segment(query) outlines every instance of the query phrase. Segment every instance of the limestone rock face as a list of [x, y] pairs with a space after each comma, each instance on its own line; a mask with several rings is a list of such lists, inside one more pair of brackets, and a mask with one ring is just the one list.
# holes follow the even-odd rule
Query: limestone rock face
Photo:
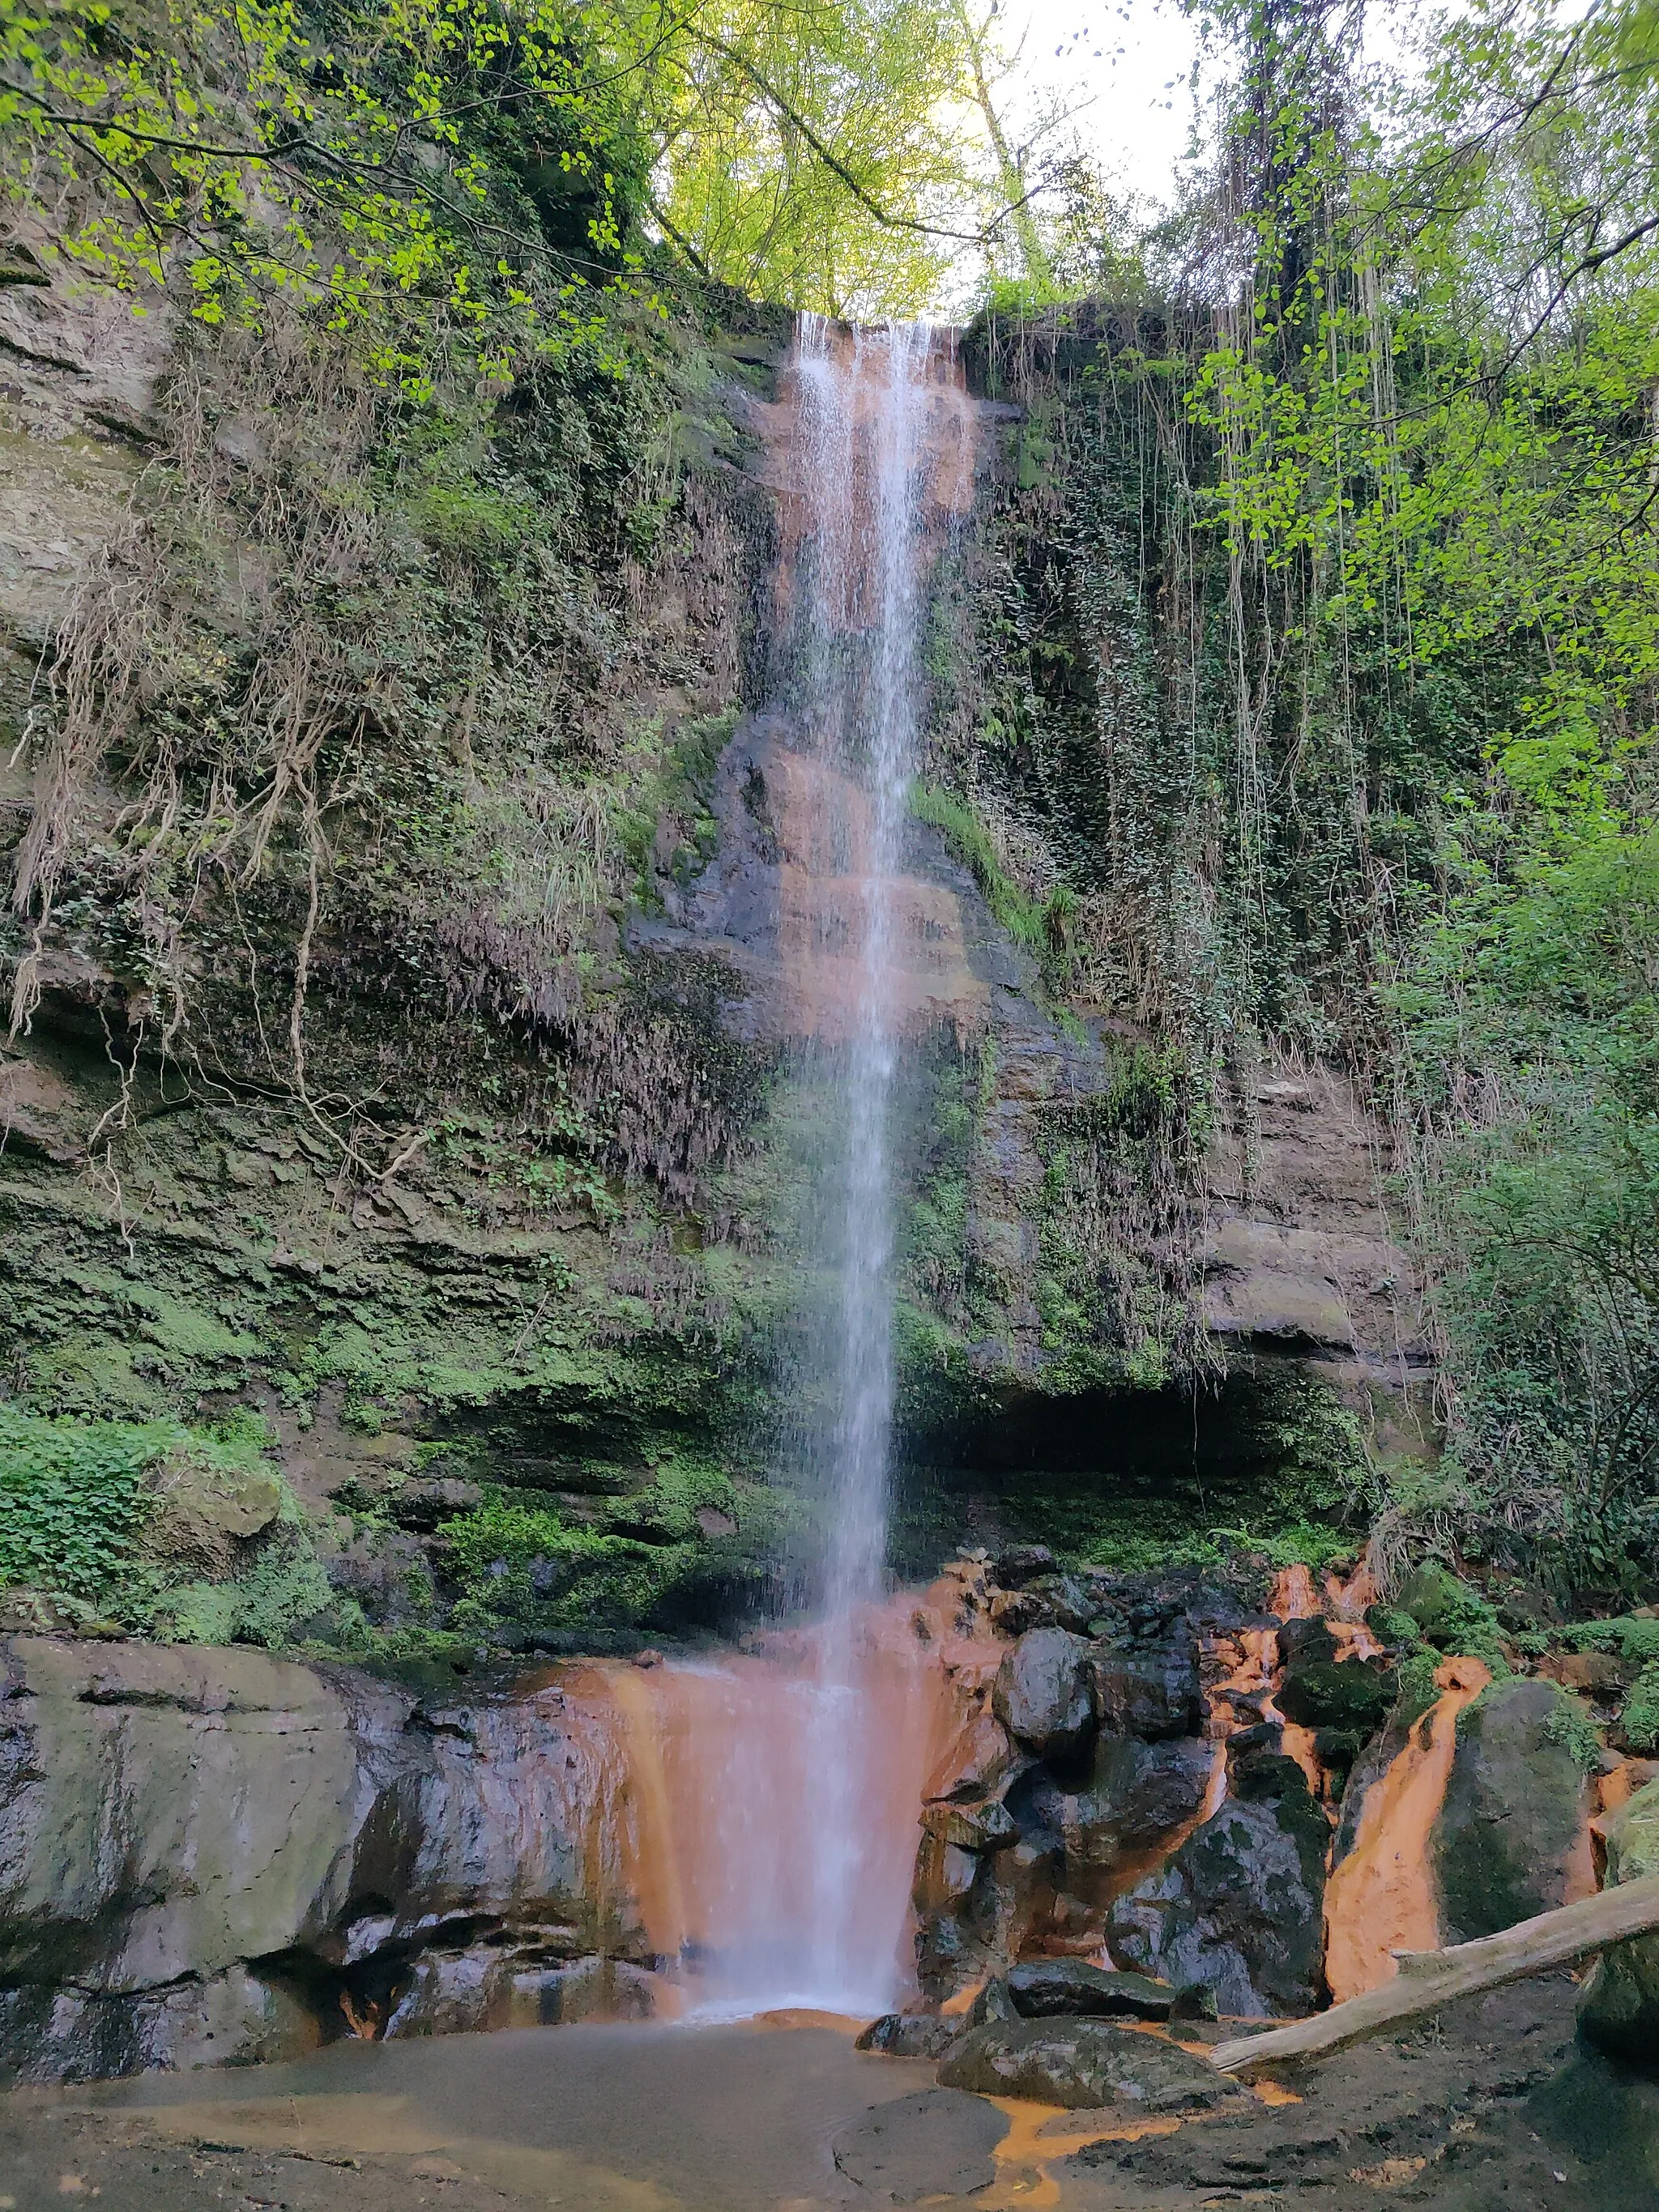
[[1569, 1725], [1581, 1709], [1552, 1682], [1534, 1679], [1504, 1681], [1491, 1687], [1459, 1717], [1455, 1756], [1444, 1800], [1431, 1838], [1431, 1856], [1440, 1902], [1442, 1941], [1453, 1944], [1499, 1931], [1566, 1901], [1573, 1863], [1583, 1843], [1589, 1811], [1588, 1782], [1570, 1741]]
[[344, 1669], [313, 1668], [255, 1651], [14, 1638], [0, 1670], [0, 2078], [58, 2079], [293, 2055], [343, 2031], [354, 2014], [409, 2033], [568, 2015], [577, 1997], [572, 1960], [599, 1960], [607, 2006], [637, 2011], [642, 1995], [616, 1962], [646, 1958], [641, 1933], [610, 1899], [625, 1898], [586, 1743], [552, 1694], [436, 1708]]
[[[1585, 1983], [1578, 2004], [1578, 2025], [1586, 2039], [1613, 2057], [1650, 2066], [1659, 2046], [1659, 1931], [1611, 1946], [1597, 1960]], [[1653, 1782], [1632, 1796], [1605, 1825], [1607, 1885], [1659, 1875], [1659, 1782]]]
[[1114, 1902], [1109, 1923], [1112, 1953], [1120, 1960], [1165, 1980], [1212, 1985], [1223, 2013], [1243, 2016], [1304, 2013], [1316, 2008], [1321, 1992], [1322, 1917], [1328, 1826], [1293, 1760], [1254, 1752], [1233, 1761], [1232, 1795], [1158, 1869]]
[[1146, 2118], [1199, 2111], [1237, 2099], [1239, 2093], [1206, 2063], [1166, 2041], [1097, 2018], [1067, 2018], [997, 2022], [974, 2030], [953, 2048], [939, 2068], [941, 2085], [992, 2096], [1023, 2098], [1075, 2109], [1119, 2106]]
[[1005, 1658], [996, 1678], [994, 1697], [996, 1716], [1019, 1742], [1040, 1754], [1063, 1757], [1083, 1747], [1093, 1727], [1095, 1715], [1088, 1644], [1077, 1636], [1060, 1628], [1036, 1628], [1022, 1636]]

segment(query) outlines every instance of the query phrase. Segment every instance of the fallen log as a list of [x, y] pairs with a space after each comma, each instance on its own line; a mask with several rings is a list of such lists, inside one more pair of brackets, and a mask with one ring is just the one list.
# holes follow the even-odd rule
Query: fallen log
[[1396, 2021], [1431, 2014], [1458, 1999], [1583, 1958], [1613, 1942], [1659, 1928], [1658, 1875], [1622, 1883], [1491, 1936], [1432, 1952], [1396, 1954], [1400, 1973], [1380, 1986], [1312, 2016], [1252, 2036], [1234, 2039], [1213, 2046], [1209, 2056], [1217, 2069], [1230, 2073], [1335, 2050], [1385, 2029]]

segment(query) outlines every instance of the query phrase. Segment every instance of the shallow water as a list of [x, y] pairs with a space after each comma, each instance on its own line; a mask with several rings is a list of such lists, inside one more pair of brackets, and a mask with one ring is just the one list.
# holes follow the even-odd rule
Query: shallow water
[[593, 2025], [373, 2045], [345, 2041], [292, 2064], [181, 2076], [154, 2076], [94, 2092], [103, 2108], [142, 2108], [164, 2128], [252, 2148], [301, 2149], [313, 2158], [398, 2154], [428, 2161], [437, 2155], [517, 2199], [613, 2212], [763, 2212], [849, 2201], [832, 2159], [833, 2139], [877, 2105], [932, 2085], [933, 2068], [856, 2053], [848, 2031], [812, 2027], [774, 2030], [759, 2022], [740, 2026]]

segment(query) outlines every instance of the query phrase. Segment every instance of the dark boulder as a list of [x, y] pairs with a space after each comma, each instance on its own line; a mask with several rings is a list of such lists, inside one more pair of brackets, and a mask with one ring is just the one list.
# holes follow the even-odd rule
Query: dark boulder
[[1093, 1591], [1078, 1577], [1061, 1575], [1045, 1575], [1027, 1584], [1022, 1595], [1042, 1601], [1052, 1620], [1062, 1628], [1079, 1633], [1086, 1632], [1097, 1613]]
[[1128, 1736], [1103, 1735], [1098, 1740], [1087, 1788], [1064, 1800], [1060, 1830], [1068, 1877], [1117, 1871], [1159, 1851], [1199, 1814], [1215, 1762], [1213, 1747], [1196, 1738], [1147, 1744]]
[[1094, 1729], [1095, 1713], [1088, 1645], [1079, 1637], [1059, 1628], [1037, 1628], [1021, 1637], [1002, 1662], [993, 1692], [995, 1714], [1017, 1740], [1042, 1756], [1066, 1758], [1085, 1747]]
[[1036, 1577], [1054, 1573], [1058, 1563], [1051, 1548], [1039, 1544], [1023, 1544], [1006, 1547], [997, 1558], [993, 1572], [994, 1580], [1005, 1589], [1018, 1589]]
[[1295, 1762], [1258, 1751], [1232, 1762], [1231, 1796], [1158, 1869], [1113, 1903], [1109, 1922], [1111, 1950], [1123, 1962], [1172, 1983], [1212, 1984], [1222, 2012], [1240, 2016], [1306, 2013], [1315, 2008], [1322, 1994], [1322, 1906], [1328, 1825]]
[[964, 2036], [939, 2066], [941, 2084], [988, 2096], [1022, 2098], [1074, 2109], [1118, 2106], [1139, 2118], [1186, 2113], [1242, 2101], [1240, 2091], [1207, 2063], [1163, 2039], [1098, 2019], [1071, 2018], [989, 2024]]
[[1139, 1650], [1097, 1649], [1090, 1660], [1095, 1703], [1102, 1727], [1111, 1732], [1153, 1741], [1195, 1735], [1202, 1724], [1202, 1703], [1196, 1640], [1188, 1633]]
[[1024, 1961], [1011, 1969], [1006, 1984], [1016, 2012], [1026, 2018], [1082, 2015], [1164, 2021], [1170, 2015], [1176, 1992], [1140, 1974], [1102, 1968], [1082, 1960], [1059, 1958]]
[[884, 2014], [870, 2024], [855, 2040], [855, 2049], [896, 2057], [933, 2060], [940, 2057], [963, 2030], [963, 2021], [930, 2014]]
[[1444, 1799], [1431, 1837], [1431, 1858], [1439, 1899], [1442, 1942], [1452, 1944], [1497, 1932], [1563, 1903], [1589, 1810], [1588, 1778], [1576, 1745], [1587, 1733], [1583, 1707], [1550, 1680], [1518, 1679], [1494, 1684], [1459, 1715], [1455, 1759]]
[[1299, 1654], [1290, 1661], [1274, 1692], [1274, 1703], [1288, 1722], [1314, 1729], [1329, 1729], [1361, 1741], [1382, 1723], [1397, 1699], [1399, 1686], [1396, 1671], [1380, 1663], [1357, 1659], [1315, 1658]]

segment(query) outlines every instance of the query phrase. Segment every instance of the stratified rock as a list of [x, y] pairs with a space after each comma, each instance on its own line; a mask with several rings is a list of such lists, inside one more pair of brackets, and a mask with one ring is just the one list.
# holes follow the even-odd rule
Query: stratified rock
[[885, 2103], [842, 2130], [833, 2140], [832, 2154], [836, 2169], [859, 2187], [860, 2203], [904, 2205], [944, 2196], [955, 2200], [986, 2187], [995, 2177], [994, 2151], [1008, 2127], [1004, 2117], [979, 2099], [939, 2087]]
[[[1613, 1945], [1600, 1956], [1585, 1983], [1578, 2004], [1578, 2025], [1586, 2039], [1613, 2057], [1652, 2068], [1659, 2051], [1659, 1930]], [[1602, 1825], [1607, 1845], [1607, 1884], [1659, 1875], [1659, 1781], [1643, 1788]]]
[[1065, 1799], [1061, 1822], [1066, 1877], [1069, 1884], [1079, 1877], [1116, 1871], [1162, 1850], [1198, 1815], [1208, 1787], [1215, 1758], [1214, 1746], [1197, 1739], [1147, 1744], [1127, 1736], [1102, 1735], [1097, 1741], [1089, 1787]]
[[896, 2057], [938, 2059], [963, 2031], [963, 2021], [932, 2014], [914, 2014], [895, 2013], [878, 2017], [855, 2040], [855, 2049]]
[[990, 2096], [1022, 2098], [1070, 2108], [1125, 2107], [1139, 2117], [1198, 2112], [1238, 2098], [1239, 2092], [1208, 2064], [1170, 2042], [1097, 2018], [990, 2023], [965, 2035], [939, 2065], [941, 2084]]
[[1024, 1961], [1011, 1969], [1006, 1984], [1015, 2010], [1025, 2018], [1085, 2015], [1164, 2021], [1170, 2015], [1176, 1993], [1171, 1988], [1137, 1973], [1103, 1969], [1082, 1960], [1060, 1958]]
[[1231, 1797], [1157, 1871], [1114, 1902], [1108, 1919], [1112, 1954], [1127, 1964], [1173, 1983], [1212, 1984], [1223, 2013], [1241, 2017], [1304, 2013], [1313, 2010], [1322, 1993], [1322, 1902], [1329, 1827], [1295, 1762], [1258, 1751], [1232, 1762]]
[[1097, 1647], [1090, 1662], [1096, 1705], [1102, 1727], [1111, 1732], [1153, 1741], [1195, 1735], [1202, 1724], [1202, 1706], [1196, 1642], [1188, 1633], [1133, 1652]]
[[996, 1716], [1019, 1741], [1040, 1755], [1065, 1758], [1082, 1749], [1093, 1729], [1095, 1712], [1089, 1665], [1090, 1648], [1080, 1638], [1059, 1628], [1040, 1628], [1024, 1634], [1004, 1659], [994, 1684], [994, 1701]]
[[1572, 1739], [1584, 1730], [1583, 1708], [1552, 1682], [1537, 1679], [1503, 1681], [1485, 1691], [1459, 1717], [1455, 1754], [1443, 1802], [1431, 1837], [1431, 1858], [1439, 1899], [1442, 1942], [1453, 1944], [1498, 1931], [1566, 1901], [1570, 1876], [1589, 1814], [1589, 1784]]

